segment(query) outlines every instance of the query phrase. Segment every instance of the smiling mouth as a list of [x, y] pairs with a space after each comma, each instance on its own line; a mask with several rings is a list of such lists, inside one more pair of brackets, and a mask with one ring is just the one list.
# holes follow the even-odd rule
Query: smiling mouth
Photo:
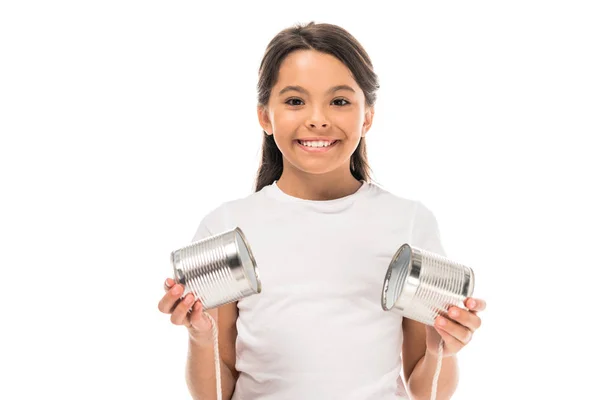
[[326, 141], [310, 141], [296, 140], [296, 142], [302, 146], [307, 148], [314, 149], [327, 148], [332, 146], [338, 142], [338, 140]]

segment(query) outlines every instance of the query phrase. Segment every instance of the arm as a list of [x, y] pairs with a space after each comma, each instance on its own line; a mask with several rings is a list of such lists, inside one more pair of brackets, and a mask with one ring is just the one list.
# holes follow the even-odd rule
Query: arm
[[[211, 400], [216, 399], [216, 375], [213, 345], [213, 341], [195, 337], [191, 334], [189, 338], [188, 357], [186, 367], [186, 381], [191, 395], [194, 400]], [[221, 382], [223, 399], [231, 399], [234, 391], [238, 375], [235, 369], [235, 342], [237, 337], [236, 322], [238, 314], [236, 303], [229, 303], [218, 308], [216, 313], [211, 312], [219, 328], [219, 337], [218, 335], [221, 374]]]
[[[437, 364], [437, 352], [427, 351], [426, 338], [426, 325], [407, 318], [403, 318], [403, 360], [404, 378], [407, 384], [407, 389], [412, 400], [430, 399], [431, 391], [434, 376]], [[443, 357], [442, 366], [437, 387], [437, 399], [450, 399], [457, 387], [458, 383], [458, 365], [456, 355], [452, 355]]]

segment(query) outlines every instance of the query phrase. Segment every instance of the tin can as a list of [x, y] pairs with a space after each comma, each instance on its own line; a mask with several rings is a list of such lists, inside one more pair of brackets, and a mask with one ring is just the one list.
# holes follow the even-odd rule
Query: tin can
[[448, 317], [447, 312], [450, 306], [464, 307], [464, 300], [472, 295], [474, 288], [474, 273], [472, 269], [438, 254], [420, 249], [404, 243], [393, 257], [385, 276], [381, 297], [381, 303], [383, 310], [388, 311], [395, 307], [407, 318], [432, 326], [437, 316]]
[[183, 296], [192, 292], [196, 300], [200, 300], [205, 310], [215, 308], [261, 292], [261, 282], [256, 262], [245, 236], [240, 227], [197, 241], [171, 252], [170, 258], [174, 274], [174, 280], [185, 287]]

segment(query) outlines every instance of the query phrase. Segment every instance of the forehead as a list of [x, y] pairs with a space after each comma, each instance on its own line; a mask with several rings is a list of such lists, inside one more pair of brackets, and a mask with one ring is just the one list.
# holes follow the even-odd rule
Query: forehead
[[319, 92], [324, 91], [335, 85], [347, 85], [352, 87], [358, 92], [360, 89], [347, 66], [334, 56], [312, 50], [301, 50], [290, 53], [281, 64], [276, 85], [277, 88], [289, 85], [298, 85], [303, 87], [310, 91], [315, 91]]

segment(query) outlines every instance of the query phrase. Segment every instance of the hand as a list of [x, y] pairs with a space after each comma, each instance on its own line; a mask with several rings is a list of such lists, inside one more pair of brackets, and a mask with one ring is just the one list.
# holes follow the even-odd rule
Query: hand
[[434, 326], [426, 326], [426, 333], [427, 351], [437, 356], [440, 337], [444, 342], [444, 357], [446, 357], [454, 355], [470, 342], [474, 333], [481, 325], [481, 320], [477, 313], [486, 309], [486, 303], [483, 299], [467, 298], [464, 303], [467, 308], [466, 310], [459, 307], [449, 307], [448, 314], [450, 319], [439, 316], [436, 318]]
[[175, 284], [173, 279], [167, 278], [164, 284], [165, 295], [163, 296], [158, 305], [159, 311], [166, 314], [171, 314], [171, 322], [175, 325], [183, 325], [188, 329], [191, 339], [202, 345], [213, 345], [212, 330], [212, 323], [204, 313], [209, 313], [216, 323], [218, 319], [217, 309], [204, 311], [200, 300], [195, 300], [193, 293], [188, 293], [182, 300], [181, 296], [184, 291], [184, 287], [180, 284]]

